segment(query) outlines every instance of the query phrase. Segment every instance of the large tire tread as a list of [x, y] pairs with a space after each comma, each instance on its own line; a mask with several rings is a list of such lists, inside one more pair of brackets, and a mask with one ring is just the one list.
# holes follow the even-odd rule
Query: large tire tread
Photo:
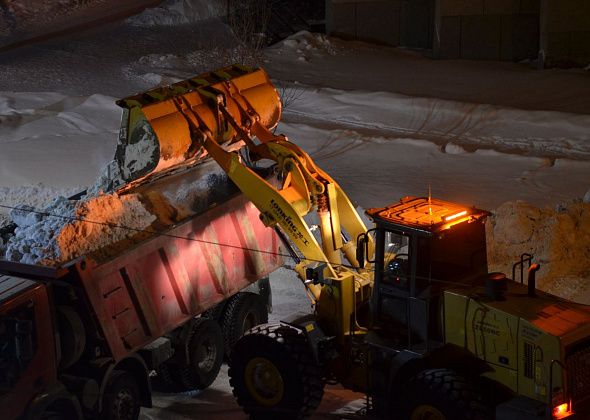
[[[133, 375], [132, 374], [122, 370], [113, 370], [104, 396], [103, 411], [100, 418], [107, 420], [133, 420], [138, 419], [140, 410], [140, 393], [138, 385]], [[129, 395], [130, 395], [134, 403], [132, 412], [127, 418], [121, 419], [116, 412], [116, 403], [119, 393], [123, 390]]]
[[420, 404], [429, 404], [444, 412], [449, 420], [490, 420], [492, 417], [490, 408], [484, 402], [482, 397], [472, 383], [452, 370], [448, 369], [431, 369], [421, 372], [409, 380], [404, 389], [401, 404], [402, 419], [409, 418], [413, 406]]
[[[223, 347], [223, 337], [220, 329], [217, 335], [214, 331], [209, 331], [216, 335], [210, 338], [216, 341], [217, 353], [213, 368], [208, 372], [198, 373], [194, 363], [191, 359], [190, 363], [170, 364], [169, 369], [170, 377], [176, 385], [178, 391], [201, 390], [210, 386], [216, 378], [219, 372], [223, 359], [224, 352]], [[204, 329], [208, 328], [219, 329], [217, 322], [209, 318], [201, 317], [194, 320], [188, 332], [185, 342], [189, 349], [195, 345], [196, 341], [200, 339], [199, 334], [202, 334]]]
[[268, 312], [266, 306], [259, 295], [251, 293], [239, 293], [231, 297], [227, 304], [223, 314], [220, 318], [220, 323], [224, 336], [224, 342], [227, 356], [233, 347], [246, 331], [243, 330], [245, 318], [249, 316], [253, 316], [256, 325], [265, 324], [268, 322]]
[[[285, 420], [298, 420], [310, 416], [318, 407], [323, 396], [324, 388], [324, 382], [321, 368], [315, 363], [309, 347], [303, 334], [291, 327], [280, 325], [260, 325], [249, 330], [237, 344], [232, 353], [229, 370], [230, 384], [238, 403], [252, 419], [270, 419], [281, 418]], [[246, 390], [242, 380], [243, 374], [238, 367], [234, 365], [233, 361], [247, 350], [253, 338], [262, 342], [266, 339], [267, 342], [271, 340], [281, 345], [285, 350], [283, 354], [288, 356], [287, 363], [293, 363], [296, 367], [298, 375], [301, 379], [302, 391], [300, 401], [297, 401], [297, 410], [285, 412], [277, 408], [276, 412], [265, 411], [253, 403]]]

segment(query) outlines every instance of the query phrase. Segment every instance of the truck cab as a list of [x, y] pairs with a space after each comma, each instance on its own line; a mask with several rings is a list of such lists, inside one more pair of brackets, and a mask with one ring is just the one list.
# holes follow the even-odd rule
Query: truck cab
[[10, 419], [19, 417], [24, 413], [26, 418], [36, 418], [46, 412], [53, 405], [71, 418], [80, 417], [80, 408], [75, 398], [71, 396], [59, 382], [57, 378], [57, 357], [53, 321], [54, 317], [52, 312], [46, 283], [14, 276], [0, 275], [0, 417]]

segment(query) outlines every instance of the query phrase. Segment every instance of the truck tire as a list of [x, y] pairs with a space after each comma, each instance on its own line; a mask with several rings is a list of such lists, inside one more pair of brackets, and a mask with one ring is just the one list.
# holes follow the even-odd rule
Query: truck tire
[[222, 331], [218, 323], [211, 319], [205, 317], [201, 317], [193, 320], [188, 334], [185, 339], [184, 345], [188, 359], [188, 363], [182, 363], [177, 366], [170, 366], [172, 376], [176, 381], [182, 390], [187, 390], [204, 389], [211, 385], [218, 375], [223, 360], [224, 352], [224, 344]]
[[157, 367], [156, 372], [156, 376], [152, 382], [154, 390], [162, 392], [178, 392], [182, 390], [178, 383], [178, 380], [172, 372], [175, 367], [169, 362], [164, 362]]
[[204, 317], [215, 320], [215, 321], [220, 322], [224, 312], [225, 306], [225, 302], [223, 302], [218, 304], [207, 310], [201, 314], [201, 317]]
[[428, 419], [437, 420], [490, 420], [492, 416], [489, 408], [485, 405], [481, 396], [475, 386], [452, 370], [448, 369], [429, 369], [421, 372], [410, 379], [404, 387], [400, 400], [401, 419], [414, 420]]
[[237, 342], [231, 354], [229, 365], [230, 384], [239, 404], [252, 419], [263, 420], [280, 418], [284, 420], [302, 419], [312, 414], [322, 400], [324, 385], [321, 368], [315, 363], [306, 339], [297, 329], [282, 325], [261, 325], [250, 330]]
[[106, 420], [135, 420], [139, 417], [140, 407], [140, 395], [139, 388], [134, 376], [128, 372], [119, 370], [113, 370], [104, 394], [103, 404], [103, 408], [101, 417]]
[[61, 351], [60, 369], [64, 370], [72, 366], [79, 360], [83, 353], [86, 345], [86, 334], [83, 322], [79, 315], [72, 307], [61, 305], [56, 307], [56, 314], [59, 327]]
[[268, 322], [268, 311], [266, 306], [260, 296], [252, 293], [238, 293], [229, 300], [220, 322], [224, 337], [225, 351], [228, 356], [236, 342], [242, 337], [245, 332], [258, 325], [263, 324]]

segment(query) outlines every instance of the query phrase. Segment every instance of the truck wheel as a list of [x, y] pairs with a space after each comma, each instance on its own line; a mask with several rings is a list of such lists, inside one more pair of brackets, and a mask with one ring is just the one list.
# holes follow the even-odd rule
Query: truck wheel
[[411, 420], [488, 420], [492, 418], [489, 408], [484, 404], [481, 396], [472, 384], [452, 370], [446, 369], [430, 369], [422, 372], [410, 379], [404, 387], [400, 400], [401, 418]]
[[318, 406], [322, 398], [324, 385], [320, 368], [314, 361], [309, 347], [304, 336], [294, 328], [281, 325], [263, 325], [254, 328], [244, 335], [236, 344], [231, 354], [229, 369], [230, 384], [240, 406], [254, 419], [272, 419], [281, 418], [285, 420], [300, 419], [310, 415]]
[[262, 300], [258, 295], [251, 293], [238, 293], [232, 297], [229, 301], [221, 319], [221, 325], [224, 336], [225, 350], [228, 355], [235, 344], [243, 335], [248, 330], [260, 324], [268, 323], [268, 312], [266, 306]]
[[172, 364], [168, 362], [164, 362], [157, 367], [156, 372], [157, 374], [152, 382], [154, 390], [164, 392], [175, 392], [180, 391], [178, 383], [175, 377], [171, 371], [176, 368]]
[[[189, 363], [177, 365], [178, 369], [171, 372], [178, 382], [185, 390], [204, 389], [211, 385], [218, 375], [223, 359], [224, 354], [223, 347], [223, 335], [220, 326], [216, 321], [205, 317], [201, 317], [192, 321], [191, 329], [185, 340], [186, 351], [188, 355]], [[174, 365], [169, 368], [174, 369]]]
[[109, 382], [105, 391], [104, 397], [102, 417], [107, 420], [135, 420], [139, 417], [140, 405], [140, 395], [137, 383], [133, 375], [125, 371], [118, 370], [114, 370], [110, 377]]
[[218, 322], [220, 322], [224, 312], [225, 306], [224, 302], [218, 304], [207, 310], [201, 314], [201, 317], [204, 317], [212, 319]]

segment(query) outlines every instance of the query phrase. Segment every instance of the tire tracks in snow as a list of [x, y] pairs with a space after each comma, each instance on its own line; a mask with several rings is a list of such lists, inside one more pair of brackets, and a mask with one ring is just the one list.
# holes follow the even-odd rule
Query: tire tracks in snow
[[[590, 160], [590, 152], [568, 148], [561, 143], [555, 144], [549, 139], [540, 139], [532, 138], [520, 139], [516, 138], [506, 139], [499, 137], [474, 137], [466, 134], [473, 126], [470, 121], [477, 106], [475, 105], [466, 111], [464, 116], [445, 130], [429, 130], [425, 129], [431, 117], [436, 112], [434, 108], [429, 110], [430, 116], [426, 116], [421, 125], [416, 129], [409, 128], [392, 125], [385, 126], [377, 124], [333, 116], [327, 117], [299, 110], [287, 109], [283, 110], [284, 122], [289, 123], [300, 123], [328, 130], [352, 130], [362, 136], [382, 138], [393, 141], [401, 137], [412, 139], [429, 141], [439, 146], [442, 153], [447, 153], [446, 147], [450, 144], [458, 145], [468, 153], [472, 153], [478, 150], [491, 150], [502, 153], [547, 159], [552, 167], [556, 159]], [[368, 142], [374, 142], [370, 138], [358, 143], [358, 145]], [[338, 152], [332, 152], [331, 156]], [[482, 122], [478, 121], [473, 124]], [[547, 166], [546, 162], [543, 166]]]

